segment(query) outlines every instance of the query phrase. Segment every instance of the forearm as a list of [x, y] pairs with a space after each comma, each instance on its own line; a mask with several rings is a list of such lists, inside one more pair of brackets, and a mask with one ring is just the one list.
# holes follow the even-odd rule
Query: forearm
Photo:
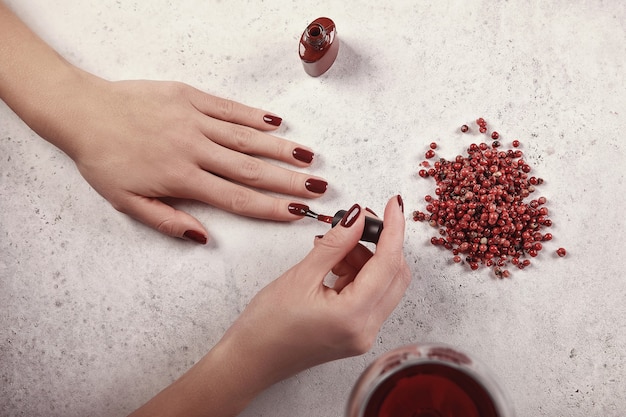
[[133, 413], [128, 417], [230, 417], [238, 415], [259, 394], [274, 384], [293, 375], [302, 370], [326, 361], [313, 359], [315, 352], [304, 353], [298, 349], [287, 349], [271, 337], [267, 338], [267, 333], [259, 326], [248, 327], [251, 323], [241, 319], [229, 329], [217, 345], [210, 350], [203, 358], [182, 376]]
[[25, 25], [7, 6], [0, 2], [0, 98], [26, 123], [42, 137], [68, 153], [73, 153], [75, 144], [69, 143], [68, 135], [64, 134], [62, 126], [52, 121], [72, 117], [71, 111], [67, 104], [79, 97], [87, 82], [96, 78], [70, 64]]
[[235, 416], [245, 408], [251, 400], [265, 388], [262, 384], [255, 384], [255, 369], [246, 369], [248, 361], [244, 358], [238, 358], [231, 347], [221, 342], [181, 377], [128, 417], [154, 417], [163, 416], [174, 417], [178, 416], [193, 417], [225, 417]]

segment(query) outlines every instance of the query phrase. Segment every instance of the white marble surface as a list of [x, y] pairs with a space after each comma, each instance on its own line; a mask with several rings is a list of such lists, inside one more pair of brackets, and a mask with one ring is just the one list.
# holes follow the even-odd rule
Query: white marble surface
[[[428, 243], [432, 232], [426, 224], [407, 222], [406, 253], [415, 278], [403, 301], [382, 329], [374, 349], [367, 355], [317, 367], [276, 385], [252, 403], [242, 416], [341, 416], [350, 388], [364, 367], [381, 352], [413, 341], [439, 341], [455, 345], [486, 361], [511, 398], [519, 416], [621, 416], [626, 410], [626, 261], [621, 249], [624, 242], [626, 95], [626, 3], [619, 1], [435, 1], [361, 2], [219, 1], [9, 0], [14, 10], [65, 57], [86, 69], [109, 79], [177, 79], [208, 91], [278, 113], [286, 123], [276, 134], [312, 146], [319, 158], [308, 171], [329, 179], [330, 191], [310, 206], [325, 213], [359, 202], [378, 211], [392, 194], [402, 193], [408, 212], [424, 208], [422, 197], [433, 185], [416, 177], [417, 165], [431, 140], [441, 141], [441, 156], [454, 156], [477, 137], [459, 135], [457, 127], [482, 115], [501, 133], [505, 144], [518, 137], [536, 174], [546, 179], [540, 193], [548, 197], [555, 239], [530, 268], [498, 282], [484, 269], [474, 272], [450, 263], [449, 256]], [[256, 292], [309, 251], [314, 236], [326, 228], [312, 221], [283, 224], [241, 218], [198, 203], [185, 206], [209, 228], [215, 242], [204, 247], [160, 235], [119, 213], [88, 186], [66, 156], [31, 132], [6, 106], [0, 104], [0, 416], [121, 416], [136, 408], [188, 368], [212, 346]], [[325, 76], [315, 79], [304, 74], [297, 55], [297, 39], [308, 22], [323, 14], [335, 20], [342, 43], [337, 62]], [[559, 260], [553, 252], [559, 245], [568, 248], [569, 256]]]

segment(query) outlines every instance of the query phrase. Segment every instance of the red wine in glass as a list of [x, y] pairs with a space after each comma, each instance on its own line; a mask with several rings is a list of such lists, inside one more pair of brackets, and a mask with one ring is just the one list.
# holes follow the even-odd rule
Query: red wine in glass
[[387, 353], [376, 360], [359, 379], [351, 395], [346, 414], [347, 417], [513, 417], [513, 410], [508, 401], [483, 366], [459, 350], [442, 345], [409, 345]]

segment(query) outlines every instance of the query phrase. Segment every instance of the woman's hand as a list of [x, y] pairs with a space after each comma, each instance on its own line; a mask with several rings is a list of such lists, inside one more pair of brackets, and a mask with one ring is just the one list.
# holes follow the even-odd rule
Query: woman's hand
[[[238, 357], [250, 362], [267, 385], [315, 365], [341, 358], [365, 353], [369, 350], [381, 326], [400, 301], [410, 281], [410, 272], [403, 255], [404, 221], [401, 198], [397, 196], [389, 201], [385, 210], [383, 231], [374, 254], [358, 242], [364, 227], [365, 214], [358, 205], [353, 206], [346, 214], [341, 222], [324, 236], [316, 239], [314, 248], [303, 260], [258, 293], [224, 337], [222, 343], [239, 353]], [[337, 278], [332, 288], [325, 286], [323, 281], [331, 271]]]
[[[136, 412], [136, 416], [148, 415], [223, 416], [236, 415], [259, 393], [276, 382], [303, 370], [322, 363], [367, 352], [371, 347], [382, 324], [397, 306], [410, 282], [410, 273], [403, 254], [404, 222], [401, 197], [391, 198], [385, 209], [384, 226], [375, 254], [358, 243], [364, 226], [364, 212], [356, 205], [348, 211], [342, 222], [316, 241], [313, 249], [303, 260], [259, 292], [217, 345], [186, 374]], [[331, 271], [338, 277], [332, 289], [324, 285], [325, 278]]]
[[327, 183], [323, 179], [277, 166], [256, 157], [261, 156], [304, 168], [313, 161], [313, 152], [308, 148], [263, 132], [276, 129], [282, 119], [265, 111], [213, 96], [181, 83], [171, 82], [137, 81], [110, 82], [96, 80], [88, 97], [75, 100], [80, 109], [74, 109], [76, 115], [65, 128], [66, 135], [75, 138], [67, 152], [75, 161], [83, 177], [117, 209], [168, 235], [206, 241], [207, 232], [200, 222], [185, 212], [175, 209], [160, 199], [166, 197], [198, 200], [222, 209], [250, 217], [284, 221], [296, 220], [303, 217], [292, 213], [287, 209], [293, 199], [276, 198], [257, 190], [265, 190], [301, 198], [316, 198], [326, 191]]
[[318, 197], [326, 191], [327, 183], [323, 179], [277, 166], [256, 157], [263, 157], [288, 163], [299, 168], [310, 166], [314, 153], [308, 148], [266, 133], [277, 128], [282, 119], [271, 113], [210, 95], [179, 82], [132, 81], [110, 82], [83, 71], [67, 62], [19, 20], [4, 4], [0, 1], [0, 97], [38, 134], [68, 154], [75, 162], [84, 178], [117, 209], [168, 235], [206, 242], [209, 233], [197, 219], [166, 204], [162, 199], [169, 197], [198, 200], [222, 209], [247, 216], [283, 221], [301, 219], [301, 215], [290, 213], [288, 206], [293, 200], [273, 197], [258, 190], [264, 190], [301, 198]]

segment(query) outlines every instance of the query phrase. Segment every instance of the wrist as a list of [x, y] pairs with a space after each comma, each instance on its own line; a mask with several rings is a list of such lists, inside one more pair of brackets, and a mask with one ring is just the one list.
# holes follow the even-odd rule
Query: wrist
[[47, 69], [43, 79], [28, 85], [20, 86], [13, 96], [5, 99], [7, 103], [20, 118], [34, 131], [40, 136], [63, 151], [75, 160], [83, 142], [86, 138], [80, 134], [81, 128], [87, 125], [86, 114], [85, 110], [89, 108], [89, 101], [99, 96], [94, 88], [101, 79], [78, 68], [65, 61], [61, 61], [52, 69]]
[[254, 346], [242, 346], [232, 342], [234, 341], [228, 337], [222, 339], [198, 364], [203, 374], [210, 376], [210, 382], [217, 385], [216, 390], [221, 396], [217, 404], [227, 404], [230, 412], [224, 415], [235, 415], [242, 411], [253, 399], [274, 383], [269, 379], [263, 363], [259, 361], [259, 355], [255, 354]]

